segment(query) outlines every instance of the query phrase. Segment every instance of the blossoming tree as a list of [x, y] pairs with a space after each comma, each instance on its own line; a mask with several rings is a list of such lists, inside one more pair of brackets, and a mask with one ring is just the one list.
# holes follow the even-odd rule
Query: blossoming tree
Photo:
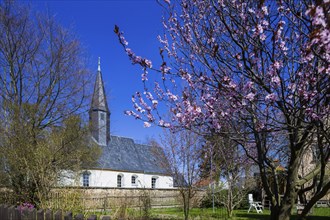
[[[128, 44], [119, 28], [115, 26], [115, 31], [128, 56], [134, 64], [140, 65], [143, 69], [142, 79], [145, 91], [136, 93], [133, 98], [134, 110], [126, 113], [144, 121], [146, 128], [152, 123], [171, 128], [203, 129], [205, 135], [217, 133], [222, 136], [224, 126], [231, 126], [237, 135], [233, 139], [244, 148], [245, 152], [258, 166], [263, 187], [271, 203], [271, 219], [288, 220], [298, 194], [310, 192], [310, 198], [301, 215], [305, 216], [311, 207], [329, 191], [330, 186], [328, 161], [330, 153], [329, 127], [330, 75], [330, 31], [329, 0], [274, 1], [260, 0], [221, 0], [217, 1], [205, 0], [187, 0], [171, 1], [167, 0], [161, 3], [165, 10], [164, 25], [165, 34], [158, 37], [161, 44], [160, 55], [163, 61], [159, 66], [153, 66], [151, 61], [135, 54]], [[316, 159], [310, 172], [303, 176], [298, 172], [305, 150], [312, 149]], [[284, 191], [280, 193], [281, 184], [278, 180], [279, 160], [286, 176]], [[161, 112], [161, 103], [165, 103], [172, 113], [171, 121], [163, 120]], [[148, 74], [152, 71], [159, 75], [159, 81], [152, 83], [148, 82]]]

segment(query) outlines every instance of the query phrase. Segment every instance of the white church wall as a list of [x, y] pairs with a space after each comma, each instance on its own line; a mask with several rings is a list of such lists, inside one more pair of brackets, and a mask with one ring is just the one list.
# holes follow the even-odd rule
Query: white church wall
[[80, 182], [80, 171], [79, 173], [67, 170], [62, 170], [60, 173], [60, 177], [57, 182], [58, 186], [73, 186]]
[[[152, 178], [156, 178], [155, 184], [155, 188], [162, 189], [168, 189], [173, 188], [173, 179], [171, 176], [167, 176], [154, 174], [148, 174], [138, 173], [126, 172], [106, 170], [88, 170], [89, 178], [89, 187], [117, 187], [117, 176], [120, 175], [121, 177], [121, 188], [152, 188]], [[83, 175], [81, 175], [81, 179], [80, 183], [83, 187]], [[135, 176], [135, 184], [132, 183], [132, 176]]]

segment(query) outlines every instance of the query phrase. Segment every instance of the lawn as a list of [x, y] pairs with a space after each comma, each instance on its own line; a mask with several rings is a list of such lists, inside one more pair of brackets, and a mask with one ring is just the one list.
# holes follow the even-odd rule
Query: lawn
[[[222, 208], [218, 208], [214, 211], [210, 208], [195, 208], [190, 210], [190, 220], [214, 220], [219, 219], [228, 220], [226, 211]], [[125, 219], [134, 220], [143, 219], [143, 210], [137, 209], [123, 208], [125, 209], [115, 209], [108, 212], [92, 212], [86, 215], [95, 214], [100, 218], [100, 216], [107, 215], [111, 216], [111, 219]], [[148, 215], [150, 218], [150, 220], [184, 220], [183, 211], [179, 208], [157, 208], [149, 210]], [[261, 215], [254, 212], [247, 213], [247, 209], [242, 209], [240, 210], [234, 210], [233, 217], [229, 220], [268, 220], [270, 216], [270, 211], [266, 208]], [[307, 220], [330, 220], [330, 208], [314, 208], [313, 213], [308, 216]], [[297, 215], [293, 215], [290, 220], [295, 220]]]
[[[212, 209], [192, 209], [190, 212], [190, 219], [194, 220], [211, 219], [209, 220], [216, 219], [227, 219], [225, 210], [220, 208], [215, 210], [214, 213]], [[169, 208], [165, 209], [152, 209], [151, 216], [155, 219], [165, 219], [178, 220], [183, 219], [183, 214], [181, 210], [177, 208]], [[247, 210], [235, 210], [233, 216], [232, 220], [268, 220], [270, 214], [269, 210], [264, 210], [263, 214], [258, 214], [254, 212], [247, 213]], [[330, 220], [330, 208], [314, 208], [313, 213], [308, 216], [308, 219], [313, 220]], [[293, 215], [291, 219], [293, 220], [296, 219], [296, 215]]]

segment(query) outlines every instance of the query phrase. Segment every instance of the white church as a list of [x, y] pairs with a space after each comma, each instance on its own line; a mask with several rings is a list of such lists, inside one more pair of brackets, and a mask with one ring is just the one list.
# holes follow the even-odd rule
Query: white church
[[81, 173], [80, 186], [87, 187], [105, 187], [128, 188], [151, 188], [166, 189], [173, 188], [173, 178], [160, 160], [164, 160], [164, 155], [162, 149], [146, 145], [136, 143], [130, 138], [114, 136], [110, 135], [110, 113], [107, 102], [99, 59], [98, 64], [98, 69], [89, 114], [89, 118], [91, 125], [91, 138], [102, 148], [102, 153], [99, 159], [97, 166], [86, 169]]

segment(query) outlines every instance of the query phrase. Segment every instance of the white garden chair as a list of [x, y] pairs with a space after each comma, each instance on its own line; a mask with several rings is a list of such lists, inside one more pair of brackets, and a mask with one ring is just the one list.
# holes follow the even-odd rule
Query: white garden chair
[[253, 196], [252, 194], [248, 194], [248, 201], [250, 206], [248, 212], [249, 213], [251, 209], [255, 208], [253, 209], [255, 209], [257, 213], [262, 213], [263, 211], [263, 207], [261, 203], [262, 202], [255, 201], [253, 200]]

